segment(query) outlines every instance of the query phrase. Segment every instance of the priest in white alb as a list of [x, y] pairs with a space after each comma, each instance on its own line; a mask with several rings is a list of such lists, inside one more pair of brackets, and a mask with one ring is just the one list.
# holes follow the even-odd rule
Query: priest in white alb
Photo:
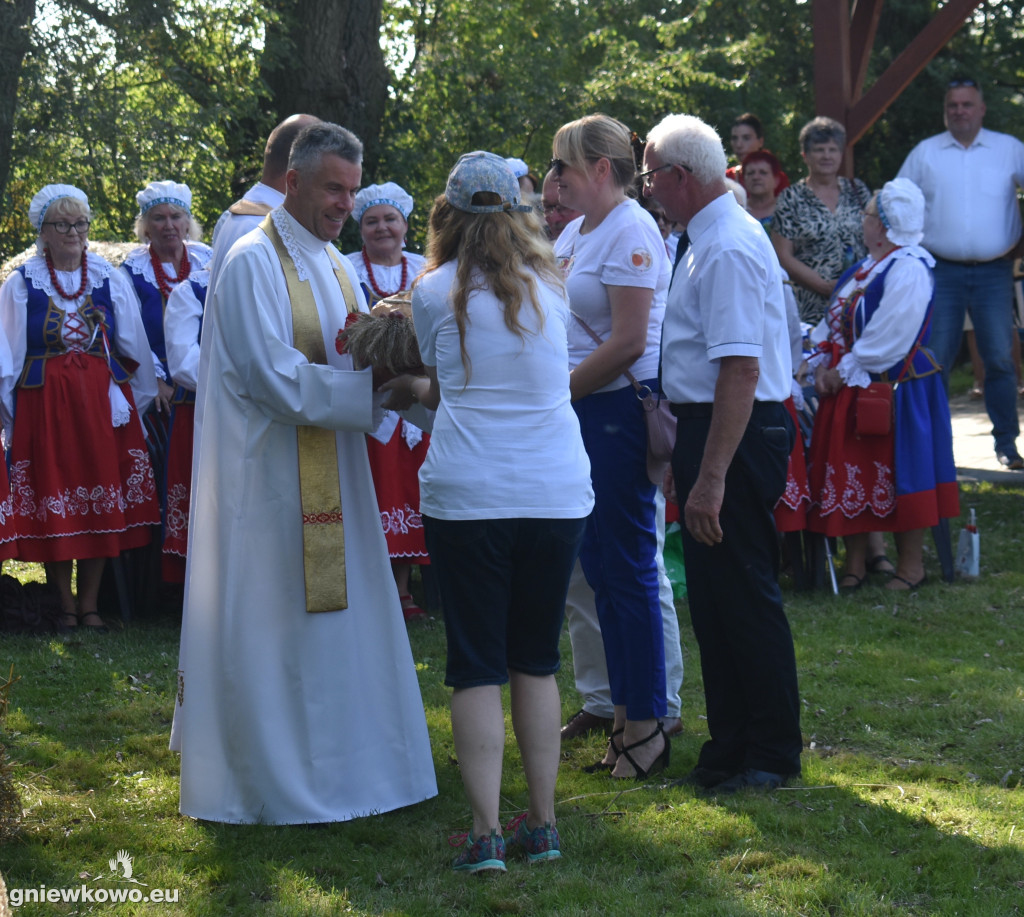
[[195, 459], [179, 678], [171, 745], [181, 752], [181, 812], [197, 818], [226, 823], [298, 824], [341, 821], [404, 807], [437, 795], [425, 717], [407, 634], [392, 577], [363, 438], [382, 417], [372, 368], [357, 372], [334, 344], [348, 312], [362, 308], [354, 271], [332, 246], [350, 213], [361, 178], [362, 144], [349, 130], [321, 122], [305, 129], [292, 146], [284, 202], [230, 249], [214, 291], [203, 329], [197, 396]]

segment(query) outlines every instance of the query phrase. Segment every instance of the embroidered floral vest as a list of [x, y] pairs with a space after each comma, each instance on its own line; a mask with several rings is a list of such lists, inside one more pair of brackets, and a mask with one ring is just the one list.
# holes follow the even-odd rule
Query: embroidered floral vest
[[163, 323], [164, 311], [166, 304], [159, 288], [150, 283], [145, 277], [130, 269], [126, 271], [130, 278], [141, 303], [141, 313], [150, 348], [160, 361], [165, 373], [169, 379]]
[[[109, 352], [108, 342], [114, 338], [115, 322], [108, 277], [92, 289], [76, 313], [69, 316], [46, 292], [35, 287], [23, 267], [17, 268], [25, 280], [28, 296], [26, 319], [26, 352], [24, 368], [17, 384], [18, 388], [37, 388], [44, 384], [46, 360], [76, 350], [104, 360], [108, 365], [112, 378], [119, 383], [128, 381], [133, 375], [137, 365], [134, 361]], [[71, 327], [76, 341], [71, 347], [62, 335], [62, 328], [66, 322]]]

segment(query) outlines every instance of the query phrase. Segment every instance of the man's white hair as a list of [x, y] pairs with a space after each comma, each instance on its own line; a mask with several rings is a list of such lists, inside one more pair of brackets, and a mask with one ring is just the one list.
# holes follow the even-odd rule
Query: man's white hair
[[647, 142], [655, 148], [659, 157], [663, 162], [687, 166], [697, 181], [703, 186], [724, 178], [727, 165], [727, 158], [719, 136], [713, 128], [697, 117], [682, 114], [665, 116], [648, 134]]

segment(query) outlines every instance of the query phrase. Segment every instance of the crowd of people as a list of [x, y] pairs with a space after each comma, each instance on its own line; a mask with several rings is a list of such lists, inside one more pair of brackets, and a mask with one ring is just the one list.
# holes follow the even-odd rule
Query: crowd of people
[[[732, 125], [733, 167], [714, 128], [692, 115], [667, 115], [642, 142], [619, 120], [595, 113], [561, 126], [543, 182], [521, 161], [478, 150], [460, 157], [430, 209], [425, 256], [406, 248], [413, 198], [394, 180], [362, 186], [362, 143], [346, 129], [303, 114], [284, 120], [269, 136], [260, 180], [217, 221], [211, 248], [200, 242], [188, 185], [161, 179], [138, 191], [137, 248], [118, 269], [87, 250], [91, 213], [83, 190], [47, 184], [28, 208], [39, 251], [0, 287], [0, 391], [9, 462], [0, 478], [0, 556], [42, 561], [61, 598], [62, 628], [105, 630], [96, 599], [105, 559], [146, 542], [162, 520], [165, 577], [185, 583], [182, 634], [171, 746], [181, 753], [181, 812], [219, 822], [285, 824], [341, 821], [416, 803], [437, 794], [429, 740], [405, 623], [423, 614], [409, 588], [412, 566], [429, 563], [442, 601], [454, 743], [473, 821], [452, 867], [461, 872], [504, 871], [513, 852], [536, 864], [561, 857], [554, 796], [562, 743], [602, 730], [606, 753], [585, 769], [618, 780], [644, 780], [665, 770], [681, 720], [682, 650], [663, 554], [666, 503], [679, 509], [691, 618], [701, 657], [709, 737], [682, 782], [714, 795], [775, 788], [800, 775], [800, 710], [794, 648], [779, 585], [779, 531], [794, 527], [847, 540], [841, 587], [854, 592], [871, 572], [889, 574], [889, 589], [917, 589], [924, 583], [923, 532], [959, 511], [945, 383], [969, 311], [985, 364], [985, 394], [1001, 463], [1019, 469], [1008, 255], [1022, 236], [1014, 189], [1024, 187], [1024, 143], [983, 129], [982, 89], [971, 79], [947, 89], [945, 133], [921, 143], [877, 193], [840, 174], [846, 134], [835, 120], [816, 117], [799, 134], [807, 176], [791, 184], [753, 114]], [[408, 372], [348, 352], [347, 330], [372, 310], [415, 336], [422, 365]], [[506, 684], [529, 797], [525, 812], [503, 827], [498, 819], [505, 740], [501, 687]], [[651, 463], [647, 400], [666, 400], [677, 425], [669, 469]], [[567, 618], [582, 709], [561, 725], [559, 637]], [[166, 481], [156, 482], [145, 441], [156, 423], [168, 436]], [[793, 417], [813, 389], [818, 409], [806, 454]], [[334, 244], [350, 215], [359, 225], [362, 247], [344, 258]], [[895, 534], [896, 563], [885, 557], [884, 532]]]

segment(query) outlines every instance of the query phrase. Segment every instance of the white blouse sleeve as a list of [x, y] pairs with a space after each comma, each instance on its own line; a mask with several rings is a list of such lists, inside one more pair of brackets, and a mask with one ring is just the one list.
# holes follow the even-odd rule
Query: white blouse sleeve
[[10, 352], [10, 362], [0, 367], [0, 397], [8, 445], [13, 423], [14, 399], [15, 386], [23, 370], [27, 346], [27, 311], [28, 293], [25, 281], [20, 272], [13, 270], [0, 289], [0, 321]]
[[908, 257], [896, 261], [885, 276], [885, 287], [879, 305], [850, 351], [843, 357], [838, 366], [839, 375], [849, 385], [865, 387], [870, 383], [869, 373], [881, 373], [908, 356], [917, 340], [934, 289], [934, 279], [928, 267], [918, 259]]
[[168, 299], [164, 314], [164, 331], [168, 367], [173, 381], [194, 392], [197, 386], [200, 346], [200, 336], [203, 307], [190, 283], [181, 283], [174, 289]]

